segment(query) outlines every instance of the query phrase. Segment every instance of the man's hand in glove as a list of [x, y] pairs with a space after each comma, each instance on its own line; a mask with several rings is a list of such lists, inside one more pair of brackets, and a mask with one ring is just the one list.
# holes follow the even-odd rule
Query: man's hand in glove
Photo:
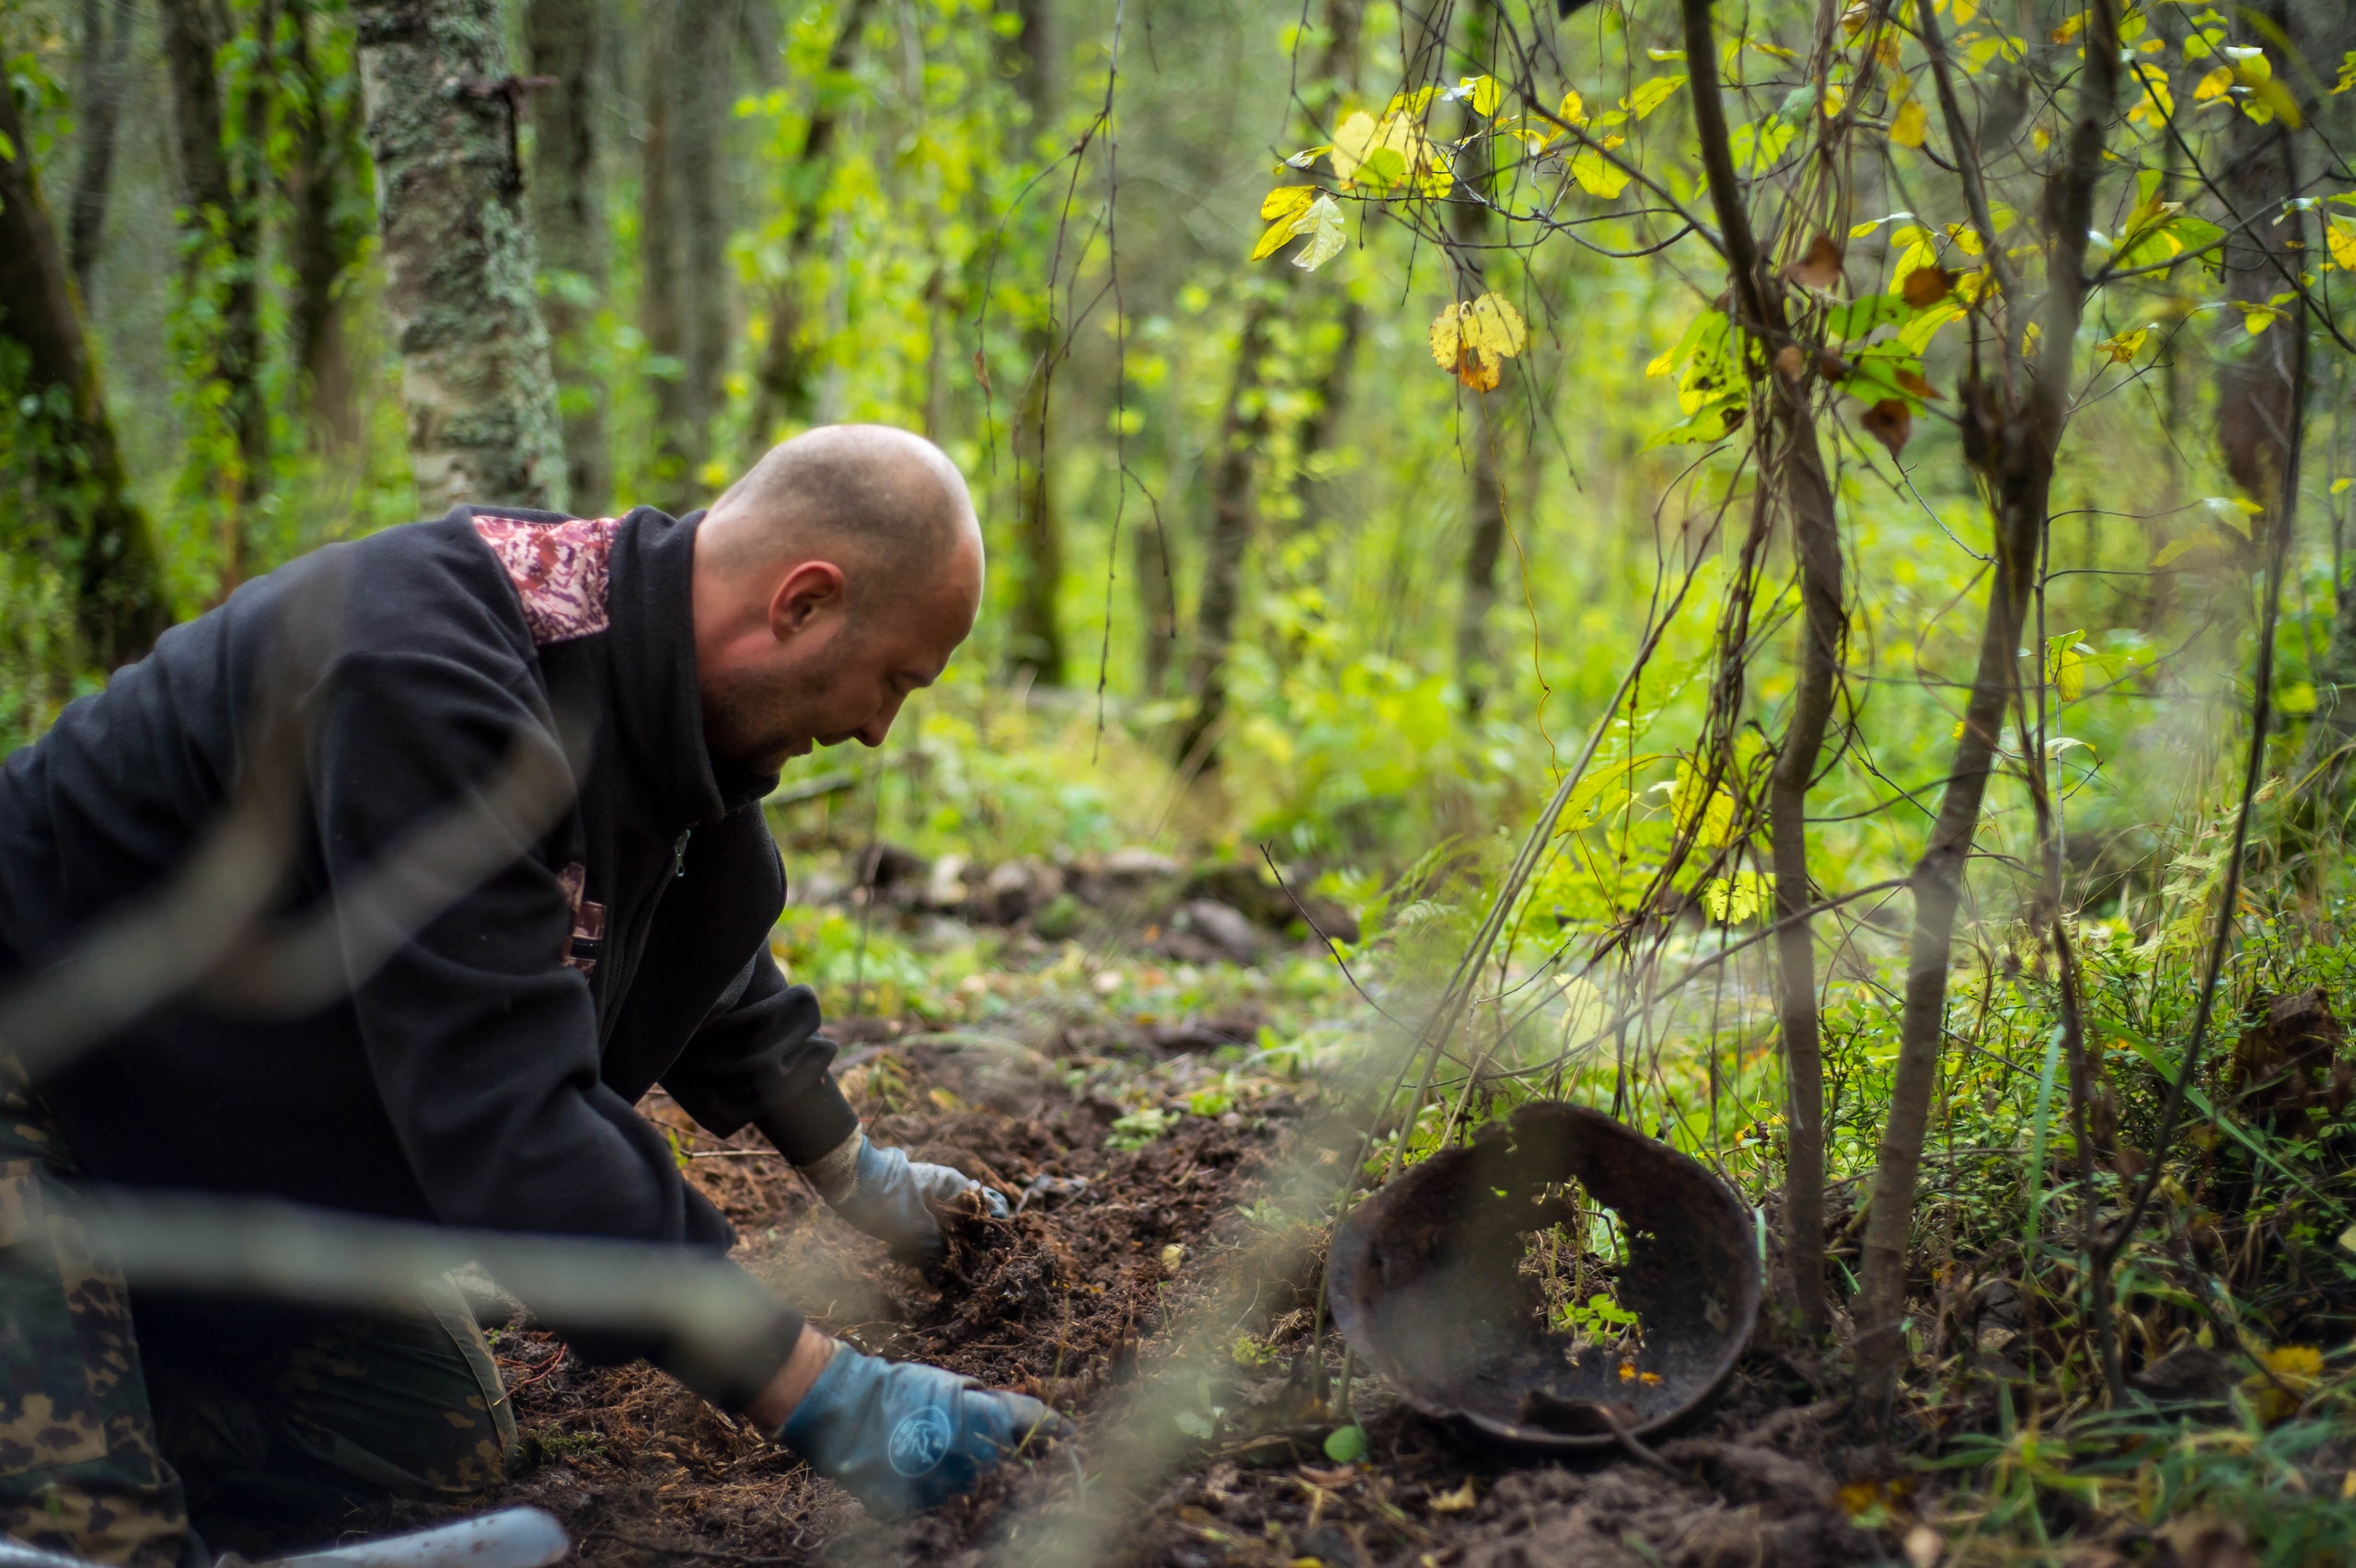
[[855, 1495], [872, 1514], [888, 1518], [930, 1507], [969, 1491], [980, 1475], [1038, 1436], [1059, 1435], [1069, 1429], [1060, 1416], [1036, 1400], [1011, 1391], [990, 1389], [942, 1368], [917, 1363], [891, 1363], [837, 1343], [831, 1345], [831, 1357], [776, 1434], [779, 1440]]
[[855, 1132], [845, 1144], [813, 1164], [800, 1168], [837, 1213], [861, 1231], [886, 1242], [896, 1259], [926, 1264], [942, 1258], [946, 1249], [937, 1216], [969, 1193], [977, 1193], [988, 1216], [1003, 1219], [1011, 1212], [1003, 1196], [946, 1166], [911, 1161], [903, 1151], [881, 1147], [866, 1140], [863, 1132]]

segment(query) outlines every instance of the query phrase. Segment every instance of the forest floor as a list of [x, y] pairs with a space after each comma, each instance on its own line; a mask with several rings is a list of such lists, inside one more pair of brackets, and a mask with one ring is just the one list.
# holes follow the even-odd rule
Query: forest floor
[[[511, 1329], [495, 1341], [526, 1441], [517, 1476], [493, 1501], [543, 1505], [562, 1520], [592, 1563], [1027, 1562], [1041, 1533], [1093, 1530], [1083, 1561], [1168, 1564], [1482, 1566], [1570, 1562], [1644, 1568], [1904, 1560], [1906, 1484], [1873, 1449], [1845, 1447], [1833, 1406], [1772, 1356], [1748, 1359], [1712, 1414], [1643, 1460], [1533, 1464], [1478, 1450], [1408, 1411], [1379, 1380], [1359, 1377], [1351, 1396], [1368, 1449], [1357, 1463], [1335, 1463], [1322, 1445], [1337, 1423], [1304, 1387], [1318, 1259], [1301, 1244], [1315, 1233], [1271, 1210], [1270, 1175], [1292, 1160], [1337, 1170], [1345, 1151], [1319, 1148], [1311, 1086], [1256, 1071], [1242, 1046], [1268, 997], [1264, 975], [1222, 964], [1193, 994], [1212, 999], [1209, 1014], [1123, 1025], [1100, 1009], [1083, 1025], [1035, 997], [976, 1030], [929, 1028], [922, 1020], [852, 1020], [837, 1073], [878, 1140], [963, 1169], [1021, 1200], [1016, 1217], [959, 1237], [948, 1265], [929, 1274], [890, 1262], [881, 1247], [835, 1220], [755, 1134], [712, 1141], [658, 1095], [641, 1108], [675, 1134], [686, 1170], [740, 1228], [742, 1261], [851, 1344], [1034, 1393], [1075, 1418], [1076, 1434], [957, 1504], [910, 1522], [881, 1523], [781, 1449], [647, 1367], [588, 1368], [543, 1333]], [[417, 1523], [439, 1510], [403, 1509], [379, 1525]]]

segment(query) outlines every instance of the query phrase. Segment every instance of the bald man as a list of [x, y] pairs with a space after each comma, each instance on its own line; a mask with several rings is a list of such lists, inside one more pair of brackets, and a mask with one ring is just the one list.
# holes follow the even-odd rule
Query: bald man
[[[935, 1216], [951, 1205], [1004, 1213], [1001, 1195], [869, 1142], [833, 1081], [814, 995], [785, 981], [766, 948], [786, 885], [760, 807], [788, 760], [844, 741], [880, 745], [907, 696], [935, 680], [972, 626], [983, 589], [983, 544], [962, 478], [936, 447], [899, 430], [856, 426], [816, 430], [773, 449], [706, 513], [595, 519], [478, 506], [327, 548], [243, 587], [0, 764], [0, 980], [40, 970], [172, 883], [235, 802], [265, 800], [289, 859], [269, 923], [335, 912], [343, 960], [304, 1001], [230, 985], [147, 1019], [33, 1083], [15, 1075], [0, 1139], [0, 1530], [96, 1561], [168, 1568], [203, 1557], [194, 1517], [268, 1518], [298, 1529], [385, 1494], [460, 1497], [502, 1479], [516, 1434], [492, 1356], [455, 1287], [362, 1315], [133, 1289], [35, 1219], [62, 1190], [94, 1183], [257, 1197], [457, 1227], [625, 1239], [724, 1253], [734, 1238], [633, 1103], [657, 1084], [714, 1136], [756, 1125], [847, 1220], [917, 1261], [941, 1247]], [[1034, 1401], [842, 1348], [780, 1302], [760, 1355], [723, 1371], [676, 1344], [572, 1335], [590, 1360], [650, 1357], [793, 1448], [882, 1513], [918, 1509], [959, 1493], [1053, 1417]], [[388, 938], [364, 893], [433, 824], [468, 824], [486, 869]], [[525, 829], [489, 807], [535, 758], [559, 781]]]

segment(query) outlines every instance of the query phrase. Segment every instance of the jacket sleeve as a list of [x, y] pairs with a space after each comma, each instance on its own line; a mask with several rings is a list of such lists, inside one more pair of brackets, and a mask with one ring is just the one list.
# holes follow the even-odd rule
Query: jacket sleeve
[[[597, 1021], [584, 977], [560, 962], [572, 915], [565, 891], [534, 843], [484, 806], [501, 774], [529, 750], [562, 755], [551, 722], [525, 694], [474, 663], [426, 653], [345, 655], [315, 707], [307, 744], [318, 841], [339, 906], [349, 980], [369, 1069], [407, 1161], [435, 1218], [454, 1226], [602, 1236], [726, 1250], [733, 1237], [724, 1219], [684, 1182], [665, 1139], [600, 1078]], [[410, 931], [377, 928], [386, 917], [357, 894], [414, 847], [417, 834], [460, 813], [491, 870]], [[608, 1334], [574, 1340], [594, 1359], [683, 1359], [675, 1347]], [[736, 1367], [705, 1391], [740, 1406], [775, 1366]], [[780, 1362], [799, 1331], [800, 1316], [782, 1305], [771, 1341]], [[561, 821], [566, 801], [537, 813], [540, 824]]]
[[755, 954], [733, 994], [705, 1020], [661, 1083], [699, 1124], [722, 1137], [756, 1124], [782, 1154], [797, 1164], [808, 1164], [846, 1140], [859, 1122], [827, 1070], [837, 1047], [819, 1033], [821, 1013], [814, 995], [808, 986], [788, 984], [765, 949]]

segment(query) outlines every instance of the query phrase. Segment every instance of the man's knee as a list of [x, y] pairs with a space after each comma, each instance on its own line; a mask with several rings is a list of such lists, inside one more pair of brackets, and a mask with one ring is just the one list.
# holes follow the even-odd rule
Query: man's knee
[[295, 1312], [214, 1303], [143, 1307], [143, 1324], [152, 1323], [158, 1413], [167, 1450], [203, 1505], [235, 1510], [331, 1508], [392, 1496], [456, 1498], [503, 1482], [517, 1437], [488, 1344], [455, 1291], [436, 1291], [410, 1309], [372, 1314]]

